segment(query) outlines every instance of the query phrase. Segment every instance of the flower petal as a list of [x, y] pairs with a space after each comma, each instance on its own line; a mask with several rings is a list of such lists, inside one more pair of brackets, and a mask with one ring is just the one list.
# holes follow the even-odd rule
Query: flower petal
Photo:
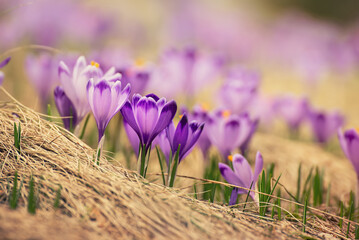
[[153, 139], [150, 139], [151, 136], [156, 126], [159, 117], [158, 108], [154, 99], [145, 97], [142, 97], [138, 102], [134, 113], [135, 115], [136, 120], [143, 137], [144, 144], [148, 145]]
[[231, 184], [234, 185], [241, 187], [243, 187], [245, 186], [241, 180], [232, 170], [228, 165], [221, 163], [219, 163], [219, 169], [221, 174], [226, 181]]
[[162, 108], [162, 110], [158, 119], [158, 121], [153, 131], [150, 142], [151, 141], [152, 141], [159, 133], [160, 132], [168, 126], [173, 119], [177, 111], [177, 105], [173, 100], [169, 102]]
[[258, 151], [256, 155], [256, 157], [254, 173], [253, 179], [254, 183], [256, 183], [258, 179], [259, 174], [262, 172], [263, 168], [263, 158], [260, 152]]
[[243, 186], [247, 188], [249, 188], [253, 180], [253, 176], [251, 168], [248, 162], [243, 156], [239, 154], [235, 154], [233, 157], [233, 166], [236, 176], [238, 176], [244, 184]]

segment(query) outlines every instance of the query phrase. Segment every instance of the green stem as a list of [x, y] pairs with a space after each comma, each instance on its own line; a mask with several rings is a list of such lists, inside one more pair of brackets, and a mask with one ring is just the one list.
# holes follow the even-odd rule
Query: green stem
[[79, 138], [82, 139], [83, 139], [86, 128], [90, 117], [90, 114], [88, 114], [85, 120], [85, 122], [80, 135]]

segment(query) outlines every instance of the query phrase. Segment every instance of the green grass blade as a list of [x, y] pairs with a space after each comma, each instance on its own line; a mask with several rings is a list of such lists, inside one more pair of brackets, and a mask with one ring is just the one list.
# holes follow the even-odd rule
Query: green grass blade
[[33, 176], [31, 176], [29, 184], [29, 188], [28, 201], [28, 208], [27, 208], [29, 213], [31, 214], [35, 214], [36, 212], [36, 201], [37, 203], [35, 192], [35, 187], [34, 180]]
[[166, 184], [165, 179], [163, 164], [161, 156], [160, 151], [156, 145], [156, 150], [159, 162], [160, 165], [162, 178], [163, 184], [164, 185]]
[[173, 187], [176, 174], [177, 170], [177, 168], [179, 161], [179, 154], [181, 145], [179, 144], [178, 148], [175, 155], [173, 166], [171, 173], [171, 176], [169, 182], [169, 187]]

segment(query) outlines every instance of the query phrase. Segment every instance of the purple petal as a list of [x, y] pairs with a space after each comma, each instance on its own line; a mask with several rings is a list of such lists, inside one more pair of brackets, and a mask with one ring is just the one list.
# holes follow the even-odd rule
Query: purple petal
[[243, 187], [249, 188], [251, 183], [253, 180], [253, 176], [251, 168], [248, 162], [243, 156], [239, 154], [235, 154], [233, 157], [233, 166], [235, 174], [239, 177], [244, 184]]
[[177, 150], [179, 145], [181, 145], [180, 150], [180, 155], [182, 153], [186, 146], [187, 141], [189, 132], [188, 125], [188, 119], [186, 115], [183, 115], [183, 116], [177, 126], [175, 131], [174, 136], [172, 140], [173, 142], [172, 147], [172, 151], [174, 154]]
[[124, 119], [123, 122], [124, 122], [124, 126], [127, 136], [132, 147], [137, 157], [139, 156], [139, 148], [140, 140], [137, 134], [129, 124]]
[[[142, 97], [138, 102], [137, 106], [135, 110], [135, 117], [143, 138], [143, 143], [147, 145], [150, 144], [153, 139], [154, 138], [150, 139], [155, 128], [159, 117], [158, 108], [154, 99], [145, 97]], [[165, 128], [161, 129], [162, 130]]]
[[137, 134], [138, 136], [141, 140], [142, 142], [141, 134], [139, 128], [135, 119], [131, 103], [128, 101], [126, 101], [126, 102], [123, 107], [122, 107], [120, 111], [123, 116], [124, 120], [128, 123]]
[[236, 204], [238, 196], [238, 193], [236, 188], [235, 187], [232, 191], [230, 198], [229, 203], [230, 206]]
[[350, 129], [344, 133], [344, 136], [347, 146], [348, 157], [352, 164], [358, 176], [359, 176], [359, 136], [355, 130], [354, 129]]
[[255, 164], [254, 174], [253, 178], [254, 184], [257, 182], [259, 174], [262, 172], [263, 168], [263, 158], [260, 152], [258, 151], [256, 155], [256, 159]]
[[177, 105], [173, 100], [169, 102], [163, 107], [161, 112], [157, 123], [153, 131], [150, 142], [151, 141], [160, 133], [158, 132], [160, 132], [168, 126], [173, 119], [177, 111]]
[[241, 180], [232, 170], [228, 165], [221, 163], [219, 163], [219, 169], [221, 174], [226, 181], [231, 184], [234, 185], [241, 187], [243, 187], [245, 186]]

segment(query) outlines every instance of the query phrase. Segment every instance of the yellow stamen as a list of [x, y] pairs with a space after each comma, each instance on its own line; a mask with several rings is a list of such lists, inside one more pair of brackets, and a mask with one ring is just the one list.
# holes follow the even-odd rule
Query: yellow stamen
[[356, 131], [359, 135], [359, 127], [358, 127], [354, 129], [356, 130]]
[[224, 118], [228, 118], [231, 114], [232, 113], [228, 110], [224, 110], [222, 113], [222, 117]]
[[139, 59], [136, 59], [134, 64], [135, 64], [136, 67], [143, 67], [145, 65], [145, 61], [141, 58], [137, 58]]
[[227, 159], [228, 157], [228, 160], [233, 161], [233, 156], [232, 155], [228, 155]]
[[179, 116], [180, 120], [183, 116], [183, 114], [182, 114], [180, 115]]
[[100, 67], [99, 63], [95, 62], [96, 61], [91, 61], [91, 66], [96, 66], [94, 67], [99, 68]]

